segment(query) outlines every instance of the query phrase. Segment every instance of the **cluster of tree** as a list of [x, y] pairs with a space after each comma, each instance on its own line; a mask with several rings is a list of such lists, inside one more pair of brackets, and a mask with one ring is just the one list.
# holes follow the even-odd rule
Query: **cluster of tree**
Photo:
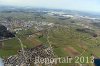
[[87, 28], [81, 28], [83, 29], [80, 28], [75, 29], [80, 32], [87, 33], [94, 37], [95, 37], [99, 36], [95, 33], [94, 32], [94, 31]]
[[95, 26], [96, 26], [100, 28], [100, 22], [96, 23], [91, 23]]
[[5, 37], [3, 38], [8, 38], [12, 37], [10, 38], [15, 37], [14, 33], [13, 33], [9, 31], [8, 31], [6, 27], [2, 25], [0, 25], [0, 38]]

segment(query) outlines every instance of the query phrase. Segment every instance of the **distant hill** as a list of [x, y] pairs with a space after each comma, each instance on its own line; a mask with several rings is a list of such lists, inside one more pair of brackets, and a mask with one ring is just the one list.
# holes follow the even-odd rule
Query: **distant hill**
[[22, 7], [8, 6], [0, 6], [0, 12], [9, 12], [7, 13], [12, 12], [34, 12], [34, 11], [38, 12], [39, 11], [40, 12], [47, 11], [51, 11], [62, 12], [66, 12], [64, 13], [74, 15], [87, 16], [96, 18], [100, 18], [100, 13], [89, 12], [85, 12], [73, 10], [60, 9], [56, 9], [44, 8], [30, 7]]

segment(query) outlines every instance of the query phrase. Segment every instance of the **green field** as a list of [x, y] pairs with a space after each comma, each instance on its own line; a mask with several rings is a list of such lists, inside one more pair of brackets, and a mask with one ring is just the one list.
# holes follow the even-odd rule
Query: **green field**
[[[94, 34], [95, 33], [99, 35], [96, 37], [91, 36], [91, 34], [83, 32], [80, 32], [75, 29], [83, 28], [84, 28], [84, 27], [80, 25], [76, 25], [77, 23], [80, 24], [88, 24], [87, 20], [81, 20], [83, 21], [72, 19], [69, 18], [69, 19], [62, 20], [57, 17], [45, 15], [41, 15], [46, 19], [43, 19], [39, 17], [36, 19], [33, 17], [37, 17], [35, 13], [24, 13], [20, 12], [18, 15], [16, 12], [11, 12], [13, 13], [0, 13], [3, 18], [0, 17], [0, 20], [7, 18], [12, 16], [12, 19], [19, 20], [24, 20], [26, 22], [33, 20], [34, 22], [34, 20], [39, 21], [45, 21], [51, 23], [62, 25], [63, 26], [60, 26], [56, 27], [58, 26], [53, 27], [48, 31], [49, 41], [53, 49], [54, 53], [57, 57], [63, 57], [67, 56], [71, 57], [80, 56], [89, 57], [93, 54], [97, 56], [98, 57], [100, 57], [100, 52], [99, 54], [100, 48], [100, 35], [98, 30], [100, 29], [96, 29], [93, 25]], [[36, 30], [33, 25], [32, 27], [26, 30], [25, 29], [27, 28], [23, 28], [23, 30], [19, 31], [18, 31], [16, 35], [20, 38], [24, 46], [24, 48], [32, 48], [38, 45], [43, 44], [50, 46], [49, 45], [49, 44], [47, 40], [47, 33], [45, 32], [39, 32], [43, 34], [44, 35], [39, 34], [41, 35], [33, 34]], [[13, 55], [17, 54], [17, 51], [21, 50], [21, 48], [20, 43], [16, 37], [14, 37], [14, 38], [6, 40], [0, 43], [4, 44], [3, 45], [0, 49], [0, 57], [1, 57], [5, 58], [10, 56]], [[73, 66], [73, 64], [56, 64], [58, 65], [54, 65], [57, 66]], [[15, 28], [14, 26], [13, 28]], [[89, 66], [91, 66], [90, 64]], [[64, 27], [65, 26], [67, 27]]]

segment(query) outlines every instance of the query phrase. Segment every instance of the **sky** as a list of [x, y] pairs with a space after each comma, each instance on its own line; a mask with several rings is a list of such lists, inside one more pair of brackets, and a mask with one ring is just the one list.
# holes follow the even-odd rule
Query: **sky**
[[18, 6], [25, 6], [38, 7], [52, 8], [65, 9], [77, 10], [82, 11], [95, 12], [100, 12], [100, 0], [0, 0], [0, 5], [5, 5]]

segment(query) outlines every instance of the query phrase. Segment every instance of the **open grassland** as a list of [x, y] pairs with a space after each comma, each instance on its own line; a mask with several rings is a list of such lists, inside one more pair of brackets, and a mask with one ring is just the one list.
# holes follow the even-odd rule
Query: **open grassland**
[[5, 57], [7, 56], [8, 58], [8, 56], [16, 54], [19, 49], [20, 49], [20, 45], [17, 39], [15, 38], [11, 38], [13, 39], [9, 39], [7, 40], [2, 42], [3, 44], [1, 48], [0, 49], [0, 56]]
[[[60, 26], [51, 28], [48, 32], [48, 34], [49, 38], [48, 38], [50, 43], [53, 48], [53, 50], [56, 56], [60, 57], [64, 57], [68, 56], [73, 57], [77, 56], [82, 57], [80, 56], [88, 57], [86, 56], [90, 57], [92, 54], [98, 57], [100, 57], [100, 34], [99, 34], [100, 32], [96, 31], [99, 35], [96, 37], [91, 36], [91, 34], [83, 32], [76, 31], [77, 28], [85, 28], [80, 25], [76, 25], [77, 23], [80, 24], [85, 21], [83, 20], [84, 21], [75, 20], [73, 21], [72, 19], [68, 19], [62, 20], [57, 17], [56, 17], [45, 15], [45, 19], [39, 18], [39, 16], [36, 20], [34, 17], [37, 17], [36, 14], [30, 13], [22, 13], [20, 12], [19, 14], [14, 12], [10, 13], [0, 13], [1, 14], [0, 19], [3, 19], [3, 17], [8, 17], [13, 16], [13, 19], [18, 20], [24, 20], [26, 22], [33, 20], [33, 21], [37, 20], [35, 21], [39, 21], [54, 22], [52, 23], [63, 25], [62, 27]], [[44, 44], [49, 45], [49, 43], [47, 41], [47, 33], [43, 32], [33, 34], [35, 33], [33, 32], [37, 31], [33, 28], [35, 26], [31, 27], [32, 28], [25, 30], [23, 27], [23, 30], [17, 32], [19, 33], [15, 34], [20, 38], [24, 46], [24, 48], [31, 48], [41, 44]], [[16, 38], [9, 39], [5, 41], [1, 42], [2, 46], [1, 48], [0, 46], [0, 56], [4, 58], [13, 55], [17, 54], [17, 51], [21, 49], [20, 43], [19, 42], [17, 38], [15, 37]], [[72, 64], [58, 64], [55, 66], [72, 66], [76, 65], [73, 63], [74, 64], [70, 63]], [[93, 66], [90, 64], [88, 64], [88, 66]], [[75, 66], [79, 66], [79, 64], [76, 64], [77, 65]], [[65, 26], [67, 27], [64, 27]]]
[[[83, 33], [76, 31], [76, 28], [71, 27], [67, 28], [63, 27], [65, 28], [61, 27], [57, 27], [59, 28], [51, 28], [49, 32], [49, 41], [53, 48], [55, 54], [59, 57], [63, 57], [68, 56], [73, 57], [77, 56], [82, 57], [80, 56], [87, 57], [91, 57], [92, 54], [96, 54], [95, 55], [100, 57], [100, 53], [97, 52], [100, 51], [99, 47], [96, 46], [96, 45], [100, 44], [99, 40], [100, 42], [100, 37], [98, 36], [99, 37], [94, 37], [87, 33]], [[58, 64], [58, 66], [63, 66], [70, 65], [72, 64]], [[44, 39], [46, 40], [47, 39], [43, 37], [38, 39], [40, 39], [41, 41], [41, 38], [43, 43]], [[91, 66], [91, 64], [89, 64], [87, 65]], [[94, 47], [95, 45], [96, 47]]]

